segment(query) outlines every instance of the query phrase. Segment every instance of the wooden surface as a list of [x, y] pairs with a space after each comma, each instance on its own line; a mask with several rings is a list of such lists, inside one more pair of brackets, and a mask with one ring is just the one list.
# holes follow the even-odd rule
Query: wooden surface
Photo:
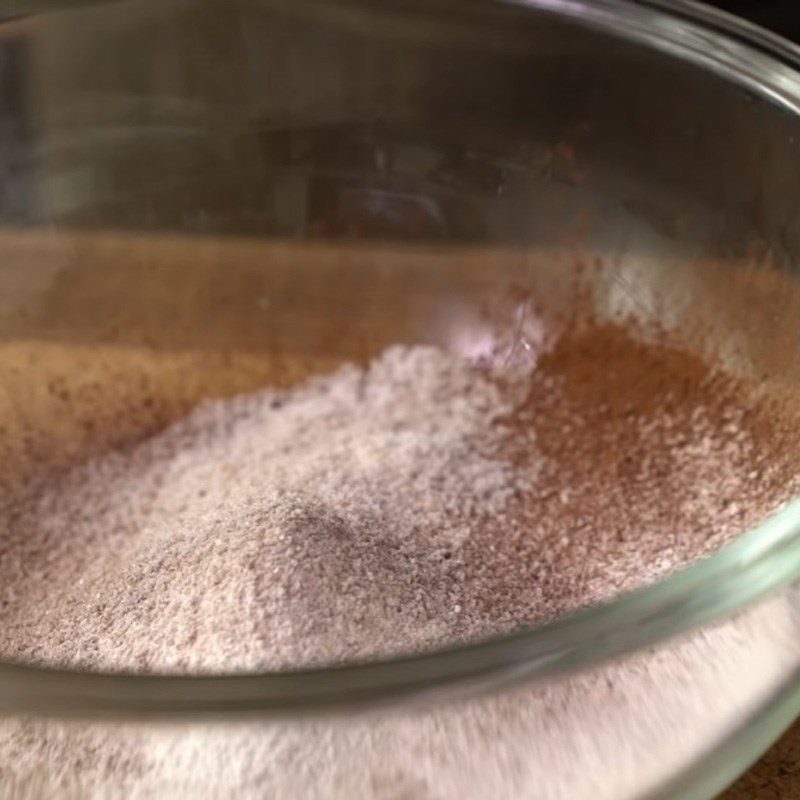
[[797, 800], [800, 796], [800, 720], [764, 755], [762, 759], [725, 792], [720, 796], [719, 800]]

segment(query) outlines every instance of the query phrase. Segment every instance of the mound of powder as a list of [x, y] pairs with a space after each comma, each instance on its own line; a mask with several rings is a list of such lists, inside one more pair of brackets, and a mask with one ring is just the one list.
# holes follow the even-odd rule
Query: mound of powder
[[642, 344], [620, 328], [608, 326], [566, 339], [543, 357], [535, 374], [510, 378], [429, 347], [392, 347], [365, 369], [349, 366], [294, 390], [271, 390], [207, 404], [151, 440], [91, 461], [33, 490], [6, 512], [0, 592], [0, 654], [17, 659], [87, 668], [204, 672], [307, 666], [404, 652], [471, 639], [549, 618], [651, 580], [723, 543], [773, 509], [789, 489], [776, 459], [745, 416], [742, 385], [666, 344]]
[[[459, 553], [476, 530], [500, 526], [513, 498], [536, 491], [537, 459], [532, 445], [528, 464], [516, 466], [500, 453], [510, 428], [499, 421], [522, 397], [507, 383], [505, 388], [471, 365], [430, 348], [393, 348], [364, 371], [351, 366], [293, 392], [271, 391], [205, 406], [163, 434], [139, 446], [81, 466], [33, 498], [16, 516], [17, 560], [4, 590], [15, 598], [2, 635], [3, 652], [51, 663], [158, 670], [250, 669], [301, 664], [414, 649], [473, 632], [476, 621], [463, 618], [467, 606]], [[53, 607], [54, 585], [64, 599]]]

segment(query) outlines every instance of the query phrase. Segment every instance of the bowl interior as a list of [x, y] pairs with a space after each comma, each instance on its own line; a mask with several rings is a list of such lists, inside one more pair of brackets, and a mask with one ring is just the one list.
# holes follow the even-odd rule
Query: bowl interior
[[779, 62], [761, 76], [762, 90], [722, 60], [709, 68], [691, 37], [683, 50], [662, 46], [669, 28], [647, 32], [660, 46], [637, 34], [634, 7], [600, 2], [629, 26], [614, 33], [590, 5], [554, 13], [554, 3], [498, 4], [478, 2], [430, 4], [275, 2], [123, 2], [36, 16], [0, 26], [0, 46], [12, 67], [3, 96], [8, 116], [2, 131], [8, 191], [0, 197], [0, 466], [5, 487], [155, 431], [205, 397], [232, 394], [268, 383], [289, 384], [348, 360], [364, 361], [394, 342], [426, 343], [515, 366], [523, 356], [517, 344], [540, 324], [554, 331], [578, 305], [600, 317], [636, 316], [781, 391], [794, 391], [797, 378], [797, 291], [793, 270], [800, 244], [798, 126]]

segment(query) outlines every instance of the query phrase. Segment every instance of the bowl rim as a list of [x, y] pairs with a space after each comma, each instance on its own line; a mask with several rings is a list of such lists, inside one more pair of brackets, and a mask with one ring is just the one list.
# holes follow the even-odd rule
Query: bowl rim
[[[393, 703], [420, 703], [465, 696], [511, 684], [549, 678], [649, 646], [733, 614], [782, 587], [800, 575], [800, 499], [790, 503], [719, 552], [656, 583], [551, 622], [469, 644], [407, 656], [314, 669], [216, 675], [174, 675], [91, 672], [51, 668], [0, 661], [0, 713], [51, 716], [134, 718], [168, 717], [173, 718], [318, 714]], [[486, 0], [564, 17], [653, 48], [710, 70], [800, 116], [800, 48], [760, 27], [692, 0]]]

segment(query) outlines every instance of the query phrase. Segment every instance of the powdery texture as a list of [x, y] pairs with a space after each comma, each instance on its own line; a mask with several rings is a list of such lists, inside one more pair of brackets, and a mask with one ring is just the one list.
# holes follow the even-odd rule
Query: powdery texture
[[[184, 672], [268, 668], [327, 663], [453, 643], [546, 619], [648, 582], [728, 541], [794, 491], [792, 458], [779, 454], [774, 429], [746, 412], [748, 386], [714, 372], [692, 357], [661, 344], [639, 344], [621, 329], [607, 325], [566, 338], [541, 357], [534, 375], [506, 380], [432, 348], [392, 348], [365, 370], [349, 367], [293, 391], [269, 391], [208, 404], [149, 441], [92, 461], [31, 490], [7, 508], [2, 535], [0, 654], [72, 666]], [[655, 784], [734, 724], [777, 684], [797, 655], [796, 621], [790, 599], [779, 599], [737, 621], [651, 654], [571, 680], [415, 714], [399, 713], [356, 720], [174, 729], [10, 722], [0, 729], [0, 762], [14, 791], [97, 797], [199, 796], [369, 798], [623, 798], [644, 784]]]
[[316, 798], [343, 800], [528, 800], [630, 800], [690, 765], [709, 746], [736, 730], [800, 663], [797, 593], [779, 598], [721, 626], [643, 655], [555, 683], [430, 708], [423, 711], [396, 711], [304, 722], [159, 725], [7, 721], [0, 724], [1, 783], [7, 796], [19, 800], [58, 796], [59, 800], [173, 798], [242, 798], [246, 800]]
[[473, 534], [486, 526], [499, 531], [511, 499], [535, 491], [536, 461], [517, 468], [499, 453], [508, 430], [498, 419], [510, 412], [513, 396], [470, 366], [432, 349], [392, 349], [365, 372], [352, 367], [291, 393], [270, 392], [207, 405], [165, 433], [125, 453], [116, 453], [75, 470], [14, 512], [15, 561], [5, 560], [16, 579], [6, 584], [6, 624], [0, 638], [0, 651], [49, 663], [156, 670], [252, 669], [323, 662], [412, 649], [473, 633], [482, 620], [469, 618], [460, 552]]

